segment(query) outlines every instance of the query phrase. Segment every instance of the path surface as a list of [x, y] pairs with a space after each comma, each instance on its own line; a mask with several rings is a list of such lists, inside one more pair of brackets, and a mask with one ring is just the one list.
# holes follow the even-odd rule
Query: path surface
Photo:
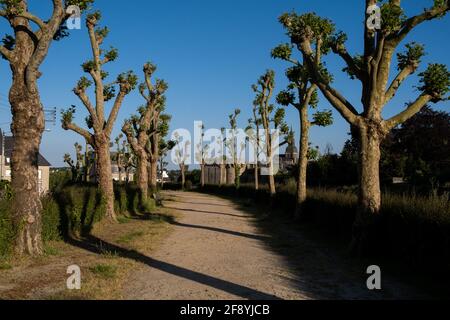
[[149, 259], [149, 263], [131, 275], [124, 290], [124, 298], [129, 299], [151, 299], [161, 300], [178, 299], [182, 300], [190, 299], [347, 299], [422, 298], [412, 289], [386, 277], [383, 278], [383, 291], [375, 293], [367, 289], [365, 271], [339, 255], [291, 230], [287, 224], [284, 235], [296, 246], [279, 246], [280, 250], [268, 245], [273, 240], [270, 235], [261, 233], [256, 225], [256, 219], [232, 202], [215, 196], [193, 193], [167, 192], [164, 195], [164, 206], [180, 213], [180, 217], [174, 224], [174, 230], [162, 246]]

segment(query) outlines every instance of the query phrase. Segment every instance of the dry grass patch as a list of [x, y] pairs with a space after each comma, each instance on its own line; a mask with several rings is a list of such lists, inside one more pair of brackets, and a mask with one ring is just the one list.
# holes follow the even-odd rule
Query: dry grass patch
[[[108, 249], [109, 244], [125, 250], [134, 250], [144, 255], [150, 255], [170, 233], [171, 227], [169, 220], [175, 217], [163, 208], [159, 208], [154, 216], [123, 217], [119, 223], [115, 224], [103, 222], [96, 225], [92, 233], [92, 237], [100, 241], [95, 244], [89, 243], [90, 247], [84, 247], [91, 239], [75, 239], [69, 243], [61, 242], [50, 242], [45, 245], [45, 254], [41, 257], [33, 259], [27, 258], [0, 261], [0, 299], [39, 299], [62, 300], [89, 300], [122, 299], [122, 287], [130, 272], [143, 266], [139, 263], [126, 257], [121, 256], [121, 252]], [[67, 290], [66, 283], [68, 276], [66, 268], [71, 265], [77, 265], [81, 267], [82, 290]]]

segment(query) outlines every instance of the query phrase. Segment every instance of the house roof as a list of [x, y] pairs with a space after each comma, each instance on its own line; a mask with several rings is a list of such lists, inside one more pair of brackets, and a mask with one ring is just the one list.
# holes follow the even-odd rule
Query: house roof
[[[14, 139], [13, 137], [5, 136], [1, 130], [0, 131], [0, 154], [1, 156], [4, 149], [5, 157], [7, 158], [11, 158], [14, 144]], [[38, 157], [38, 166], [43, 167], [50, 167], [51, 165], [39, 152]], [[4, 145], [3, 147], [3, 143], [4, 141]]]

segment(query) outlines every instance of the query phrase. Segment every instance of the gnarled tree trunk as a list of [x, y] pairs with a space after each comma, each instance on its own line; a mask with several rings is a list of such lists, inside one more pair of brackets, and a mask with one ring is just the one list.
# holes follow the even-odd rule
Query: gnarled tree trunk
[[99, 182], [100, 188], [103, 192], [103, 196], [106, 202], [106, 217], [111, 220], [115, 221], [117, 220], [114, 209], [114, 191], [112, 174], [111, 165], [111, 161], [110, 154], [109, 143], [107, 138], [103, 136], [95, 136], [94, 139], [95, 147], [98, 158], [97, 159]]
[[364, 254], [370, 248], [371, 236], [371, 231], [375, 226], [381, 207], [381, 193], [379, 169], [381, 155], [381, 151], [380, 147], [381, 143], [384, 138], [384, 134], [374, 126], [362, 124], [359, 127], [360, 150], [359, 171], [359, 200], [357, 213], [353, 228], [353, 237], [351, 247], [352, 250], [359, 255]]
[[141, 150], [138, 155], [138, 179], [137, 183], [139, 188], [140, 194], [140, 202], [142, 205], [147, 201], [148, 195], [148, 189], [149, 185], [148, 180], [148, 159], [147, 154], [145, 150]]
[[297, 190], [296, 203], [296, 218], [301, 218], [302, 209], [303, 205], [307, 198], [307, 171], [308, 161], [309, 139], [309, 133], [308, 112], [306, 107], [302, 107], [300, 111], [300, 122], [301, 126], [300, 145], [300, 150], [298, 162]]
[[157, 191], [157, 181], [158, 163], [158, 158], [154, 157], [151, 161], [150, 167], [151, 171], [150, 172], [150, 187], [153, 193]]
[[38, 181], [38, 157], [41, 140], [45, 125], [44, 114], [40, 103], [40, 99], [36, 89], [35, 93], [31, 93], [24, 82], [25, 78], [24, 70], [20, 68], [13, 71], [13, 84], [10, 91], [10, 101], [12, 109], [13, 120], [12, 131], [14, 138], [14, 146], [12, 154], [12, 187], [14, 191], [14, 195], [12, 207], [14, 225], [16, 229], [15, 247], [15, 251], [18, 255], [25, 253], [32, 255], [38, 255], [43, 253], [43, 246], [41, 234], [42, 226], [41, 217], [42, 205], [40, 199]]

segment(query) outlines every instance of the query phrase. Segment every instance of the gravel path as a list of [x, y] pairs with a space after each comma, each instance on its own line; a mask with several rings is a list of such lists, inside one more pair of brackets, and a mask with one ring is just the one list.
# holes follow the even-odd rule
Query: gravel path
[[377, 292], [369, 291], [366, 287], [367, 276], [364, 269], [325, 246], [308, 239], [286, 225], [283, 234], [294, 246], [279, 244], [279, 251], [273, 244], [273, 240], [268, 234], [262, 234], [256, 226], [255, 218], [232, 202], [215, 196], [195, 193], [164, 192], [164, 206], [179, 213], [181, 217], [174, 223], [174, 231], [154, 254], [145, 258], [143, 267], [131, 275], [124, 290], [125, 299], [176, 300], [245, 299], [370, 299], [423, 298], [412, 289], [387, 277], [383, 277], [383, 290]]

